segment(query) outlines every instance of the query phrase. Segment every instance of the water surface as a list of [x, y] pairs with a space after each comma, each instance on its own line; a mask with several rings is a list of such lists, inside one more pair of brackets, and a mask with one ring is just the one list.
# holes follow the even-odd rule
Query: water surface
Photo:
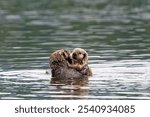
[[[0, 78], [0, 99], [150, 99], [150, 21], [150, 0], [126, 0], [122, 1], [118, 0], [64, 0], [60, 3], [59, 0], [52, 1], [46, 0], [39, 1], [35, 0], [4, 0], [0, 2]], [[61, 48], [66, 48], [71, 50], [77, 47], [82, 47], [89, 53], [89, 65], [93, 71], [93, 76], [86, 79], [62, 81], [51, 79], [50, 74], [46, 74], [46, 71], [49, 71], [49, 66], [48, 61], [50, 53]]]

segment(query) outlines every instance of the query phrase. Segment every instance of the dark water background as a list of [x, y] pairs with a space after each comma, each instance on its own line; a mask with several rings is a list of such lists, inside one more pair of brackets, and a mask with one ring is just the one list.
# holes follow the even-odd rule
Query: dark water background
[[[0, 99], [150, 99], [150, 0], [1, 0], [0, 3]], [[52, 81], [49, 74], [44, 73], [49, 69], [48, 60], [50, 53], [61, 48], [72, 49], [76, 47], [83, 47], [89, 54], [89, 65], [93, 70], [94, 75], [88, 79], [77, 81]]]

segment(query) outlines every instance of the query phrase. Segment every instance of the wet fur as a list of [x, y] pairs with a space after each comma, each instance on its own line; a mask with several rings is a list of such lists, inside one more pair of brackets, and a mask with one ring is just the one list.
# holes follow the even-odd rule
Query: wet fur
[[79, 71], [71, 67], [68, 66], [72, 64], [72, 62], [71, 58], [70, 53], [68, 50], [62, 49], [60, 50], [58, 50], [54, 52], [50, 55], [50, 57], [49, 61], [51, 70], [52, 77], [59, 78], [80, 78], [88, 76], [83, 72], [87, 72], [85, 71]]
[[81, 71], [81, 73], [83, 73], [89, 76], [92, 76], [92, 71], [90, 67], [89, 69], [88, 62], [88, 54], [84, 49], [80, 48], [76, 48], [72, 51], [71, 56], [72, 64], [68, 66], [75, 69], [79, 71]]

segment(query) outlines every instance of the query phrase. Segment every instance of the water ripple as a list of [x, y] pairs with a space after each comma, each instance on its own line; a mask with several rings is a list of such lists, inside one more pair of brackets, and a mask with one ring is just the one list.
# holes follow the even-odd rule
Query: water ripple
[[[149, 1], [125, 0], [127, 1], [113, 0], [85, 0], [62, 0], [62, 3], [58, 0], [53, 1], [47, 0], [40, 1], [28, 0], [14, 0], [12, 1], [7, 0], [3, 1], [0, 1], [0, 77], [0, 99], [149, 99], [150, 82], [149, 78], [150, 54], [150, 36], [149, 29], [150, 25], [149, 21], [150, 17], [150, 8]], [[89, 53], [89, 65], [93, 70], [94, 76], [86, 80], [64, 81], [55, 81], [50, 78], [50, 74], [46, 74], [47, 69], [49, 69], [48, 61], [50, 53], [61, 48], [66, 48], [71, 50], [77, 47], [82, 47]]]

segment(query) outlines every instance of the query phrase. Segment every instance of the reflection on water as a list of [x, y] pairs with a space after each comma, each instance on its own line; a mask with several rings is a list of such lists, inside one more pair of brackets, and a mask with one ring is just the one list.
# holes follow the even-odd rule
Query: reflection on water
[[[150, 38], [150, 0], [123, 0], [125, 1], [116, 0], [62, 0], [61, 4], [59, 0], [52, 1], [48, 0], [37, 1], [35, 0], [2, 0], [0, 3], [0, 76], [0, 99], [150, 99], [150, 82], [149, 78], [150, 74]], [[46, 74], [47, 69], [49, 69], [48, 60], [50, 53], [57, 49], [64, 48], [72, 49], [76, 47], [81, 47], [87, 50], [89, 54], [89, 66], [92, 67], [94, 73], [93, 77], [86, 79], [55, 80], [50, 78], [50, 74]]]
[[[64, 79], [58, 79], [52, 78], [51, 80], [51, 84], [54, 86], [56, 86], [57, 90], [63, 91], [64, 93], [69, 94], [80, 96], [83, 96], [88, 95], [89, 88], [88, 85], [88, 78], [78, 79], [68, 79], [62, 80]], [[72, 97], [71, 99], [77, 99], [73, 97]], [[61, 98], [63, 97], [58, 96]]]

